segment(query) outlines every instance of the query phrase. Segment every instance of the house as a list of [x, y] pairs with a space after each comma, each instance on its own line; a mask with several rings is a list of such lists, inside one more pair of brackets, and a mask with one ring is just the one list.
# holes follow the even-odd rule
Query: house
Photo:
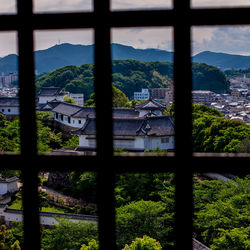
[[62, 91], [61, 88], [57, 87], [42, 87], [38, 93], [38, 104], [46, 104], [48, 102], [53, 101], [51, 100], [63, 101], [65, 96], [68, 96], [68, 93]]
[[166, 108], [166, 105], [154, 100], [151, 97], [150, 99], [146, 101], [141, 104], [137, 105], [135, 108], [135, 110], [139, 112], [139, 117], [142, 117], [149, 114], [150, 112], [153, 115], [162, 115], [162, 110], [163, 112]]
[[14, 117], [19, 115], [19, 99], [16, 97], [0, 97], [0, 112], [8, 117]]
[[17, 182], [18, 182], [18, 178], [16, 177], [11, 177], [13, 178], [1, 179], [0, 180], [0, 204], [6, 204], [10, 202], [11, 201], [11, 197], [13, 193], [17, 192], [19, 188]]
[[77, 105], [82, 106], [84, 103], [84, 94], [80, 93], [71, 93], [62, 91], [62, 89], [58, 87], [42, 87], [38, 93], [38, 105], [45, 104], [54, 100], [59, 101], [64, 101], [65, 96], [66, 97], [70, 97], [74, 99]]
[[[144, 117], [130, 118], [113, 118], [113, 124], [114, 148], [121, 148], [127, 151], [136, 152], [142, 152], [145, 150], [155, 149], [158, 148], [168, 150], [174, 150], [174, 124], [171, 116], [145, 116]], [[96, 147], [96, 122], [95, 118], [88, 118], [85, 123], [83, 127], [78, 130], [72, 132], [72, 134], [75, 134], [79, 136], [79, 145], [76, 150], [83, 151], [95, 151]]]
[[[82, 126], [84, 122], [84, 119], [72, 116], [82, 110], [82, 107], [70, 103], [64, 102], [59, 102], [55, 107], [51, 109], [52, 116], [54, 120], [63, 125], [65, 125], [69, 127], [70, 128], [77, 128]], [[47, 104], [50, 105], [50, 103]]]
[[[135, 107], [135, 109], [127, 108], [113, 108], [114, 134], [114, 148], [122, 148], [129, 151], [141, 151], [158, 148], [172, 150], [174, 149], [174, 126], [172, 118], [169, 116], [163, 116], [162, 112], [166, 107], [162, 104], [152, 99], [150, 99], [145, 102]], [[79, 136], [79, 145], [76, 150], [83, 151], [95, 151], [96, 145], [96, 131], [95, 124], [96, 118], [95, 107], [83, 107], [69, 103], [54, 100], [45, 104], [41, 108], [41, 110], [46, 110], [51, 111], [54, 121], [59, 124], [60, 128], [66, 131], [70, 131], [71, 133]]]

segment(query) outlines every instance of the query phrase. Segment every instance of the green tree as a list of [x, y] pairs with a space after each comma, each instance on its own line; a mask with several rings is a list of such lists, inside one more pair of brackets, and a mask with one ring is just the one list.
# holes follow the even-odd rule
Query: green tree
[[83, 244], [80, 250], [97, 250], [99, 249], [99, 245], [97, 241], [94, 239], [92, 239], [88, 244], [88, 245]]
[[63, 250], [61, 249], [68, 250], [79, 250], [83, 244], [87, 244], [93, 239], [97, 240], [97, 232], [98, 232], [96, 223], [89, 223], [81, 221], [79, 222], [72, 222], [68, 220], [64, 219], [60, 219], [58, 225], [56, 225], [54, 229], [44, 229], [42, 232], [41, 245], [44, 250]]
[[64, 99], [64, 101], [69, 103], [77, 105], [75, 104], [77, 104], [74, 98], [67, 96], [65, 96]]
[[204, 105], [194, 105], [193, 112], [193, 129], [192, 133], [193, 139], [193, 150], [197, 152], [238, 152], [241, 144], [242, 146], [242, 141], [247, 141], [250, 137], [250, 126], [242, 122], [238, 121], [229, 120], [223, 117], [217, 110], [207, 107]]
[[[112, 85], [113, 95], [113, 107], [127, 107], [129, 105], [129, 101], [125, 94], [120, 90], [117, 88], [113, 86]], [[95, 106], [95, 93], [93, 93], [90, 95], [90, 99], [85, 103], [85, 106]]]
[[12, 246], [11, 244], [11, 250], [21, 250], [21, 248], [19, 244], [20, 244], [18, 240], [16, 240]]
[[[242, 179], [238, 178], [232, 181], [225, 183], [221, 181], [204, 181], [200, 183], [194, 183], [194, 209], [195, 213], [194, 224], [194, 230], [197, 234], [198, 239], [208, 246], [214, 244], [215, 240], [221, 238], [215, 245], [217, 246], [221, 240], [223, 241], [221, 237], [228, 237], [223, 233], [236, 229], [232, 233], [236, 234], [239, 231], [235, 228], [245, 228], [249, 227], [249, 214], [250, 188], [249, 175]], [[220, 249], [224, 249], [222, 245]]]
[[250, 241], [249, 237], [250, 233], [250, 227], [244, 228], [245, 227], [241, 227], [239, 228], [235, 228], [231, 230], [225, 230], [221, 229], [219, 233], [219, 237], [214, 239], [213, 243], [211, 246], [211, 250], [219, 250], [223, 249], [234, 250], [243, 249], [241, 250], [246, 250], [250, 249]]
[[7, 229], [5, 225], [1, 225], [0, 232], [0, 249], [4, 250], [7, 249], [5, 250], [11, 249], [11, 245], [14, 240], [13, 234], [12, 233], [10, 229]]
[[156, 241], [156, 240], [145, 235], [144, 234], [143, 238], [137, 238], [129, 245], [126, 244], [123, 250], [161, 250], [162, 248], [159, 242]]
[[70, 173], [70, 177], [69, 177], [72, 188], [71, 189], [72, 195], [75, 197], [82, 198], [89, 202], [96, 202], [96, 173], [90, 172], [82, 172], [74, 171]]
[[157, 201], [161, 200], [161, 193], [165, 188], [167, 186], [172, 186], [174, 181], [174, 176], [170, 173], [166, 173], [152, 174], [147, 173], [143, 174], [122, 174], [116, 176], [116, 185], [115, 189], [116, 201], [116, 205], [119, 207], [127, 204], [133, 201], [148, 200]]
[[168, 217], [166, 214], [166, 209], [163, 203], [161, 202], [146, 201], [140, 200], [142, 201], [132, 202], [127, 205], [117, 208], [116, 213], [117, 246], [120, 249], [126, 244], [130, 242], [137, 237], [143, 237], [145, 234], [161, 242], [162, 246], [167, 246], [171, 245], [170, 238], [173, 228], [169, 227], [168, 222]]

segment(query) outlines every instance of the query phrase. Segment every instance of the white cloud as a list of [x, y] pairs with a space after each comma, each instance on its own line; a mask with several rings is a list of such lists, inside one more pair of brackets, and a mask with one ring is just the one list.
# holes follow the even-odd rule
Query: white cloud
[[33, 0], [34, 10], [34, 12], [49, 12], [74, 11], [92, 11], [93, 9], [93, 1], [91, 0], [52, 0], [54, 1], [48, 0]]
[[94, 39], [93, 38], [93, 30], [91, 29], [77, 29], [75, 30], [65, 30], [61, 31], [61, 30], [40, 31], [35, 31], [34, 34], [34, 46], [35, 50], [47, 49], [48, 48], [60, 43], [82, 44], [86, 45], [93, 44]]
[[0, 49], [1, 47], [0, 53], [0, 57], [3, 57], [9, 54], [17, 54], [17, 32], [8, 32], [4, 31], [6, 32], [0, 32]]
[[137, 48], [143, 48], [141, 49], [150, 48], [155, 48], [164, 49], [170, 51], [174, 50], [173, 49], [172, 42], [172, 28], [166, 27], [163, 27], [159, 28], [119, 28], [121, 29], [116, 28], [111, 30], [111, 39], [113, 43], [119, 43]]
[[0, 0], [0, 12], [1, 14], [6, 13], [16, 13], [16, 1], [14, 0]]
[[192, 28], [192, 35], [193, 53], [197, 53], [201, 51], [208, 50], [216, 52], [222, 52], [226, 53], [235, 54], [250, 55], [250, 26], [219, 26], [221, 27], [197, 28]]
[[191, 6], [194, 7], [227, 7], [244, 6], [250, 6], [250, 1], [248, 0], [191, 0]]
[[[208, 50], [220, 52], [250, 55], [250, 26], [238, 26], [232, 27], [223, 26], [221, 27], [196, 27], [192, 29], [192, 43], [193, 53], [197, 53], [201, 51]], [[156, 48], [173, 51], [173, 42], [172, 29], [167, 27], [160, 28], [121, 28], [112, 29], [112, 42], [119, 43], [132, 46], [136, 48]], [[93, 44], [93, 30], [68, 30], [58, 31], [53, 30], [51, 31], [43, 31], [35, 32], [35, 49], [45, 49], [59, 43], [65, 42], [75, 44]], [[91, 11], [93, 7], [93, 0], [33, 0], [34, 6], [34, 10], [39, 12], [50, 11], [60, 12], [61, 11], [80, 11], [84, 10]], [[172, 0], [110, 0], [112, 9], [133, 9], [170, 8], [172, 4]], [[192, 4], [197, 7], [239, 6], [250, 6], [250, 0], [191, 0]], [[15, 33], [11, 32], [0, 32], [0, 48], [1, 46], [0, 57], [12, 53], [16, 53], [17, 50]], [[0, 13], [12, 13], [16, 11], [15, 0], [0, 0]]]
[[111, 9], [114, 10], [134, 9], [150, 9], [167, 8], [171, 8], [172, 6], [172, 0], [131, 0], [111, 0]]

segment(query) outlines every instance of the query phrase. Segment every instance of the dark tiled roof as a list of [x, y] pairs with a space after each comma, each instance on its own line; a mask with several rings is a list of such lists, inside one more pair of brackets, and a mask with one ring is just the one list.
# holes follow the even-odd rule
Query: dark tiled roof
[[[134, 118], [139, 116], [139, 112], [134, 110], [135, 109], [123, 108], [114, 108], [113, 111], [113, 117], [116, 118], [124, 117], [125, 118]], [[84, 118], [88, 117], [93, 118], [95, 117], [95, 107], [82, 107], [81, 110], [80, 110], [71, 117], [78, 118]]]
[[136, 110], [163, 110], [167, 107], [165, 105], [159, 102], [154, 100], [151, 98], [145, 102], [142, 103], [136, 106]]
[[116, 118], [122, 117], [131, 118], [139, 117], [139, 112], [134, 110], [135, 109], [125, 108], [114, 108], [113, 111], [113, 117]]
[[141, 128], [140, 129], [140, 133], [145, 133], [150, 136], [159, 136], [174, 135], [174, 124], [172, 118], [169, 116], [152, 116], [154, 117], [149, 117], [145, 119], [143, 124]]
[[81, 110], [82, 107], [69, 103], [65, 102], [60, 102], [56, 107], [52, 109], [52, 112], [54, 112], [69, 116], [71, 116], [75, 114], [76, 113]]
[[72, 116], [72, 117], [77, 118], [82, 118], [93, 117], [91, 118], [95, 117], [95, 107], [81, 107], [81, 109], [73, 115]]
[[[137, 136], [144, 135], [157, 136], [161, 136], [174, 135], [174, 125], [171, 117], [167, 116], [157, 116], [159, 117], [139, 118], [114, 118], [113, 129], [114, 136]], [[95, 135], [96, 131], [96, 122], [95, 118], [89, 118], [81, 129], [77, 130], [71, 133], [81, 135]]]
[[19, 98], [13, 97], [0, 97], [0, 106], [7, 106], [5, 107], [10, 106], [14, 106], [12, 107], [16, 106], [15, 107], [19, 106]]
[[39, 92], [38, 95], [39, 96], [54, 96], [63, 95], [66, 93], [62, 92], [61, 88], [57, 87], [42, 87]]
[[50, 111], [56, 107], [56, 106], [62, 102], [55, 100], [53, 100], [53, 101], [45, 103], [46, 104], [40, 104], [38, 103], [37, 109], [41, 111]]

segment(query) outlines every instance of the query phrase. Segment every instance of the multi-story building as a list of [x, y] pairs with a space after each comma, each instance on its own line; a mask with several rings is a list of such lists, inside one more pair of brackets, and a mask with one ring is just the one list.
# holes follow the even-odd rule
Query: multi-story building
[[149, 90], [147, 89], [142, 89], [142, 91], [140, 92], [134, 92], [134, 99], [137, 100], [145, 100], [149, 99], [150, 95]]
[[151, 91], [152, 95], [150, 96], [154, 99], [164, 99], [167, 91], [170, 89], [168, 88], [152, 88]]
[[205, 90], [194, 90], [196, 91], [192, 91], [193, 98], [193, 102], [196, 103], [205, 105], [209, 105], [213, 102], [216, 102], [217, 100], [217, 96], [214, 92]]

